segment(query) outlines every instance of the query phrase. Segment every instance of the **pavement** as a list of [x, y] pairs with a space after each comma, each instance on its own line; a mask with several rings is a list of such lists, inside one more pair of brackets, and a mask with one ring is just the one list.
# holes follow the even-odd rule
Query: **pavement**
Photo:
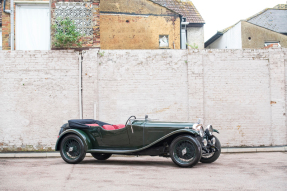
[[[61, 157], [59, 152], [19, 152], [13, 153], [14, 152], [5, 153], [1, 153], [0, 151], [0, 158], [46, 158]], [[221, 152], [224, 153], [247, 153], [266, 152], [287, 152], [287, 146], [280, 146], [276, 147], [260, 147], [240, 148], [222, 148]], [[87, 156], [91, 157], [91, 156], [88, 152]]]
[[179, 168], [168, 158], [143, 156], [145, 157], [138, 157], [114, 156], [105, 161], [98, 161], [91, 157], [87, 157], [79, 164], [74, 165], [65, 163], [61, 158], [0, 158], [0, 190], [86, 190], [153, 190], [286, 190], [287, 186], [287, 152], [256, 152], [252, 153], [222, 153], [218, 160], [210, 164], [199, 163], [192, 168]]

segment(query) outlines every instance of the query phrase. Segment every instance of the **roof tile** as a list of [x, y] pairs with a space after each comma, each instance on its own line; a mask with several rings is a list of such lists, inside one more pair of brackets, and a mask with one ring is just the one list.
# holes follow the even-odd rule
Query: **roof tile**
[[178, 0], [150, 0], [173, 11], [181, 15], [187, 19], [187, 22], [192, 23], [205, 23], [205, 22], [200, 14], [192, 2], [188, 0], [184, 1]]

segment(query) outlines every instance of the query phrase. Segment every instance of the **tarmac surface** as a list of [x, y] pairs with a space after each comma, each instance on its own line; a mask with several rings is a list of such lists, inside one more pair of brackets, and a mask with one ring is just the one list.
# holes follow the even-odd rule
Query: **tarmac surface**
[[287, 152], [266, 152], [264, 153], [246, 153], [222, 154], [216, 162], [209, 164], [199, 163], [192, 168], [180, 168], [175, 165], [170, 158], [154, 157], [145, 156], [141, 157], [116, 156], [104, 161], [98, 161], [91, 157], [87, 157], [79, 164], [73, 165], [65, 163], [61, 158], [0, 158], [0, 190], [86, 190], [190, 190], [286, 190], [287, 186]]

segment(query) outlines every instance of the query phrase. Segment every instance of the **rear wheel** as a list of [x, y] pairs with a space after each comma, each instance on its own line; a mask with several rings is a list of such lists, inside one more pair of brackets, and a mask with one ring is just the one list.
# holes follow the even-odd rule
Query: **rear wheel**
[[189, 135], [184, 135], [178, 137], [173, 140], [170, 146], [170, 150], [169, 151], [171, 158], [175, 164], [181, 167], [191, 167], [197, 164], [201, 157], [202, 152], [200, 144], [196, 139]]
[[112, 154], [100, 153], [91, 153], [91, 154], [95, 159], [100, 160], [106, 160], [111, 157]]
[[75, 164], [80, 162], [84, 159], [86, 154], [84, 144], [83, 142], [78, 136], [74, 135], [68, 135], [63, 139], [61, 143], [60, 152], [61, 156], [65, 162], [72, 164]]

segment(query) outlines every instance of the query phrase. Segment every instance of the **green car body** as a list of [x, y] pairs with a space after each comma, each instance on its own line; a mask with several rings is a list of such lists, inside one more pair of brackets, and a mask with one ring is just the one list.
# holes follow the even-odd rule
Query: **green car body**
[[100, 126], [82, 130], [78, 129], [70, 129], [63, 132], [58, 139], [56, 145], [55, 150], [58, 151], [60, 150], [60, 144], [61, 140], [65, 135], [70, 134], [75, 134], [81, 138], [85, 142], [86, 152], [93, 152], [118, 153], [126, 153], [142, 150], [148, 148], [157, 143], [173, 135], [180, 134], [190, 134], [194, 136], [199, 136], [198, 132], [192, 129], [194, 123], [171, 122], [157, 121], [153, 121], [137, 120], [132, 123], [133, 133], [131, 129], [131, 125], [127, 125], [125, 128], [111, 131], [107, 131]]
[[[200, 136], [200, 132], [193, 127], [200, 125], [196, 123], [186, 122], [177, 122], [155, 121], [144, 119], [136, 119], [130, 120], [130, 117], [124, 128], [113, 130], [106, 130], [101, 126], [92, 126], [86, 129], [69, 128], [69, 124], [64, 124], [61, 129], [55, 148], [56, 151], [61, 151], [61, 145], [65, 137], [73, 135], [81, 139], [84, 145], [84, 153], [101, 154], [113, 154], [136, 155], [141, 155], [162, 156], [169, 157], [169, 147], [175, 138], [182, 136], [189, 136], [198, 141], [197, 146], [201, 153], [204, 146], [203, 140], [205, 136]], [[219, 132], [217, 130], [211, 129], [215, 132]], [[66, 149], [62, 145], [62, 149]]]

